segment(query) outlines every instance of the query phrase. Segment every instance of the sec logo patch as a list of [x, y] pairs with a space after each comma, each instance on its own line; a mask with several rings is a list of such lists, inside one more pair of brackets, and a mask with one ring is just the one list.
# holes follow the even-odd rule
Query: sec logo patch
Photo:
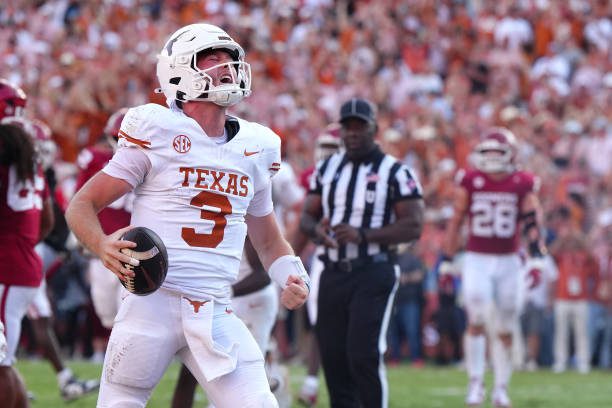
[[191, 142], [188, 136], [184, 135], [179, 135], [174, 138], [173, 143], [173, 149], [179, 153], [186, 153], [190, 150], [191, 146]]

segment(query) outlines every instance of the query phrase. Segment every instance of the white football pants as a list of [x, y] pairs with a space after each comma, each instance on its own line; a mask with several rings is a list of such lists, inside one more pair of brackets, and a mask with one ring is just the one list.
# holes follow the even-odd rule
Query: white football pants
[[204, 389], [210, 402], [218, 408], [253, 407], [278, 407], [277, 403], [269, 388], [262, 354], [257, 344], [244, 324], [233, 312], [229, 305], [217, 304], [213, 300], [187, 298], [179, 293], [162, 288], [146, 297], [130, 294], [125, 297], [116, 316], [105, 359], [97, 407], [144, 407], [153, 390], [174, 358], [178, 356], [193, 374]]

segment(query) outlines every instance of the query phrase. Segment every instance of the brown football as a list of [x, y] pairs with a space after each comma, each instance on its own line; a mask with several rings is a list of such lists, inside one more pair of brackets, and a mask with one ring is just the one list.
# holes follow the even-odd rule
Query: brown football
[[147, 295], [157, 290], [163, 283], [165, 279], [168, 267], [168, 257], [166, 248], [160, 237], [153, 231], [145, 227], [135, 227], [124, 234], [121, 239], [133, 242], [138, 245], [133, 248], [123, 248], [121, 252], [140, 261], [139, 266], [133, 266], [123, 263], [124, 266], [134, 271], [135, 276], [125, 281], [121, 281], [122, 285], [130, 292], [139, 295]]

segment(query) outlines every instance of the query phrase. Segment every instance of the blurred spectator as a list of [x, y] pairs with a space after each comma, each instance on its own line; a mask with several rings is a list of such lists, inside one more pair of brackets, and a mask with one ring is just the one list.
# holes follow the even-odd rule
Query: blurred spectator
[[595, 310], [600, 312], [597, 320], [592, 321], [592, 326], [593, 330], [592, 337], [593, 352], [594, 356], [593, 360], [602, 368], [612, 368], [612, 209], [607, 209], [598, 217], [597, 224], [590, 239], [594, 254], [597, 259], [599, 267], [599, 278], [595, 293], [596, 297]]
[[436, 362], [439, 364], [450, 364], [459, 362], [462, 355], [463, 342], [462, 339], [466, 326], [466, 320], [464, 310], [458, 306], [459, 283], [457, 278], [449, 274], [439, 275], [438, 282], [439, 307], [433, 316], [434, 325], [437, 330], [439, 337], [439, 343], [436, 356]]
[[588, 330], [589, 313], [588, 302], [593, 296], [594, 284], [597, 280], [598, 266], [587, 243], [586, 238], [579, 228], [572, 224], [569, 211], [563, 209], [561, 226], [558, 239], [552, 245], [551, 252], [558, 266], [559, 273], [556, 285], [555, 310], [555, 357], [554, 372], [565, 372], [569, 361], [568, 356], [570, 347], [569, 336], [571, 329], [575, 341], [576, 367], [580, 373], [588, 373], [590, 369], [590, 356]]
[[553, 284], [557, 278], [557, 269], [553, 259], [549, 255], [541, 259], [529, 259], [524, 266], [524, 272], [523, 281], [526, 285], [525, 292], [525, 305], [521, 317], [521, 327], [526, 346], [524, 363], [526, 371], [535, 371], [539, 365], [538, 360], [540, 352], [540, 342], [544, 328], [544, 321], [547, 311], [551, 310], [553, 306]]
[[531, 24], [524, 18], [520, 14], [520, 10], [518, 5], [511, 5], [504, 16], [496, 23], [493, 32], [495, 43], [502, 48], [515, 49], [525, 47], [533, 41], [533, 30]]
[[396, 295], [394, 307], [389, 325], [389, 357], [391, 362], [398, 363], [402, 360], [402, 340], [407, 339], [410, 362], [416, 365], [422, 365], [423, 359], [421, 340], [421, 319], [424, 301], [424, 281], [427, 269], [420, 258], [414, 253], [414, 249], [404, 248], [398, 255], [398, 264], [400, 268], [399, 286]]

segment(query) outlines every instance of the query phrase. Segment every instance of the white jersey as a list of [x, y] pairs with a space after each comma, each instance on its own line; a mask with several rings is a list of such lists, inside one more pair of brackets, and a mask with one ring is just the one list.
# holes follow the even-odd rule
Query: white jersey
[[[270, 179], [280, 167], [280, 138], [267, 127], [237, 118], [228, 118], [229, 126], [238, 127], [237, 133], [226, 144], [218, 144], [204, 133], [198, 123], [176, 108], [169, 109], [155, 104], [147, 104], [129, 110], [122, 123], [118, 151], [104, 171], [111, 176], [123, 179], [135, 187], [131, 226], [147, 226], [159, 235], [167, 247], [169, 260], [168, 272], [163, 287], [200, 298], [210, 298], [229, 304], [230, 286], [236, 279], [247, 229], [245, 219], [247, 213], [256, 216], [265, 216], [272, 212]], [[143, 152], [147, 157], [138, 159], [133, 152]]]

